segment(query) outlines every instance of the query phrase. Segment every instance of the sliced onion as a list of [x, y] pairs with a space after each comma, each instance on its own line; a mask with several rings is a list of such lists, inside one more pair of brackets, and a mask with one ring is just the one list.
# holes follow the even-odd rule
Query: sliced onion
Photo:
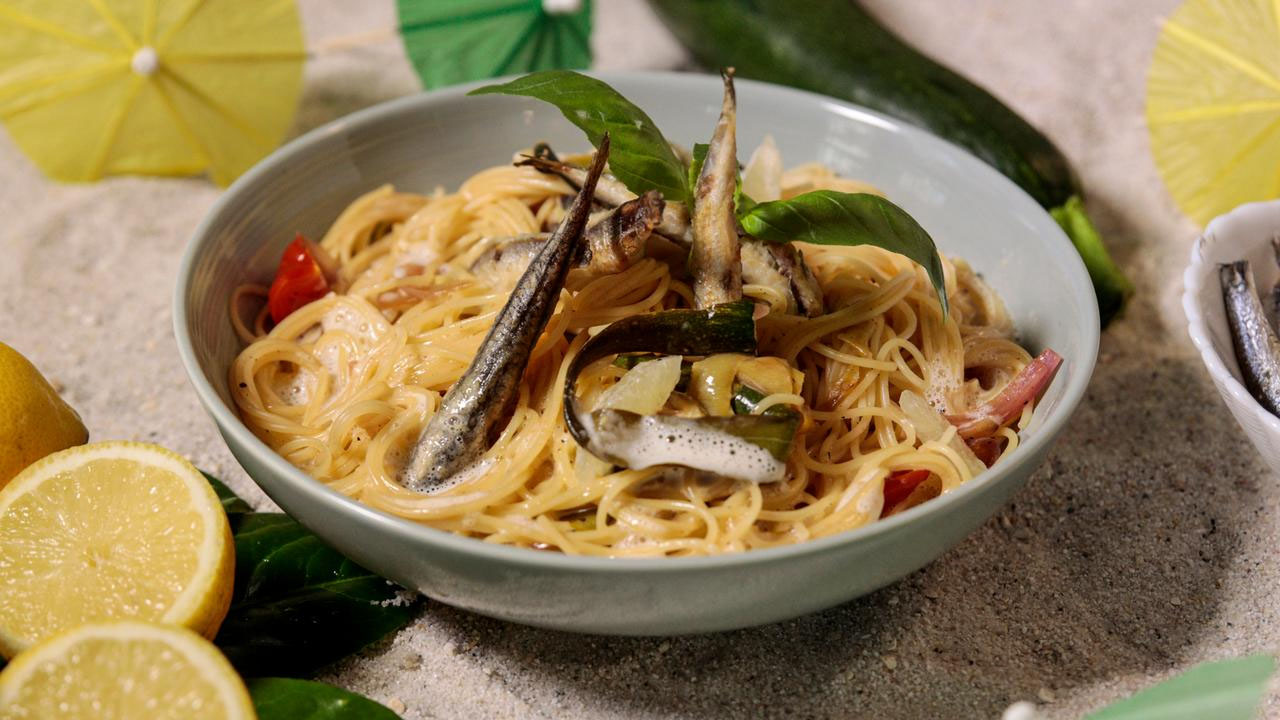
[[673, 355], [637, 364], [600, 395], [593, 410], [610, 409], [624, 410], [643, 415], [656, 414], [665, 404], [680, 380], [682, 356]]
[[[952, 427], [945, 417], [940, 414], [921, 396], [909, 390], [902, 392], [899, 398], [899, 405], [915, 429], [922, 442], [938, 442], [947, 436]], [[951, 449], [963, 460], [971, 475], [975, 476], [987, 469], [971, 450], [957, 432], [950, 432], [950, 437], [946, 444]]]
[[742, 177], [742, 192], [757, 202], [773, 201], [781, 199], [783, 168], [781, 155], [771, 135], [766, 135], [761, 143], [753, 153], [747, 164]]

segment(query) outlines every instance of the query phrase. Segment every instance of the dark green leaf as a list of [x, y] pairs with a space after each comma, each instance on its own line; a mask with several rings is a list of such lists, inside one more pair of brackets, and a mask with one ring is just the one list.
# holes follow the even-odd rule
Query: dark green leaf
[[735, 187], [734, 201], [735, 207], [735, 212], [739, 217], [753, 210], [759, 204], [742, 191], [742, 185], [740, 177]]
[[504, 84], [487, 86], [471, 91], [470, 95], [499, 94], [527, 96], [555, 105], [569, 121], [584, 131], [592, 144], [598, 146], [603, 135], [608, 131], [611, 141], [610, 171], [636, 195], [652, 189], [660, 191], [668, 200], [689, 201], [690, 196], [685, 167], [675, 155], [669, 144], [647, 114], [602, 81], [568, 70], [533, 72]]
[[783, 200], [760, 203], [740, 215], [740, 223], [749, 235], [770, 242], [802, 241], [819, 244], [851, 246], [869, 244], [906, 256], [925, 268], [937, 292], [945, 313], [947, 305], [941, 260], [930, 236], [908, 213], [886, 199], [870, 194], [837, 192], [828, 190], [819, 190]]
[[243, 675], [301, 675], [355, 652], [407, 624], [413, 615], [412, 601], [398, 587], [351, 562], [286, 515], [275, 513], [244, 513], [235, 524], [236, 578], [231, 608], [215, 641]]
[[252, 508], [248, 503], [238, 496], [228, 487], [218, 479], [207, 472], [200, 471], [213, 488], [221, 501], [224, 511], [230, 514], [252, 512]]
[[384, 706], [362, 696], [322, 683], [286, 678], [261, 678], [246, 681], [259, 720], [398, 720], [399, 716]]
[[1086, 720], [1204, 720], [1251, 720], [1256, 717], [1259, 704], [1275, 669], [1275, 658], [1269, 655], [1256, 655], [1247, 657], [1202, 664], [1184, 673], [1087, 716]]
[[687, 179], [691, 194], [696, 187], [707, 154], [709, 150], [709, 145], [704, 143], [696, 143], [691, 150], [691, 159], [688, 171]]

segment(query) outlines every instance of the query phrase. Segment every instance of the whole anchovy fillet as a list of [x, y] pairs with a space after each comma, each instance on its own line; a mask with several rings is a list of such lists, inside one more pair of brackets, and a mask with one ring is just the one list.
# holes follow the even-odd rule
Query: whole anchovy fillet
[[[541, 172], [559, 176], [576, 189], [581, 189], [587, 171], [559, 161], [547, 145], [541, 143], [535, 147], [535, 154], [520, 161], [515, 165], [533, 167]], [[688, 245], [692, 240], [689, 213], [683, 203], [667, 202], [663, 210], [661, 222], [655, 227], [654, 231], [670, 239]], [[636, 197], [623, 183], [610, 175], [604, 174], [598, 182], [594, 196], [595, 201], [607, 207], [617, 207]]]
[[734, 199], [739, 164], [736, 155], [736, 103], [732, 68], [722, 71], [724, 94], [721, 112], [694, 190], [693, 237], [690, 264], [694, 282], [695, 307], [702, 309], [742, 299], [741, 253], [734, 210]]
[[526, 269], [462, 377], [449, 389], [439, 408], [422, 431], [412, 451], [402, 480], [407, 488], [426, 493], [446, 485], [449, 479], [477, 460], [490, 445], [496, 430], [510, 417], [518, 398], [517, 387], [523, 376], [533, 348], [553, 312], [573, 260], [579, 255], [596, 184], [608, 157], [609, 136], [604, 135], [583, 185], [563, 221]]
[[805, 262], [800, 251], [791, 244], [766, 243], [750, 236], [742, 236], [741, 243], [742, 280], [744, 284], [761, 285], [771, 287], [789, 298], [798, 312], [808, 317], [817, 317], [825, 312], [822, 292], [812, 272]]
[[1239, 363], [1245, 386], [1258, 401], [1272, 413], [1280, 416], [1280, 338], [1266, 321], [1261, 303], [1255, 291], [1253, 280], [1247, 260], [1218, 265], [1225, 308], [1236, 357]]
[[[1280, 334], [1280, 281], [1277, 281], [1273, 286], [1269, 294], [1263, 301], [1264, 306], [1270, 326]], [[1271, 242], [1276, 263], [1280, 266], [1280, 235], [1272, 238]]]
[[[646, 243], [662, 214], [664, 203], [661, 192], [648, 190], [644, 195], [624, 203], [587, 229], [579, 255], [575, 259], [575, 266], [586, 269], [593, 275], [615, 274], [624, 270], [645, 254]], [[551, 236], [549, 233], [532, 233], [499, 240], [494, 247], [480, 255], [470, 266], [470, 270], [477, 275], [499, 274], [508, 275], [523, 272]]]

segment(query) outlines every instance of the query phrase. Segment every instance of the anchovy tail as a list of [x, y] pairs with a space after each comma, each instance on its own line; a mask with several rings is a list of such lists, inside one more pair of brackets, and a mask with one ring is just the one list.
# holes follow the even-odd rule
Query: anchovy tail
[[732, 68], [722, 72], [724, 83], [724, 94], [721, 112], [694, 191], [693, 232], [694, 240], [690, 258], [696, 307], [706, 308], [742, 299], [741, 252], [734, 209], [734, 197], [739, 167], [736, 152], [736, 104]]

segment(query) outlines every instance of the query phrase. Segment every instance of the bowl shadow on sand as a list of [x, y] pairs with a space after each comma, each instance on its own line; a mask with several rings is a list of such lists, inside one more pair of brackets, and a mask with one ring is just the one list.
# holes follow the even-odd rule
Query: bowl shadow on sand
[[[1111, 360], [1096, 374], [1085, 402], [1046, 464], [997, 516], [933, 564], [892, 586], [833, 609], [775, 625], [711, 635], [664, 638], [628, 638], [583, 636], [511, 625], [435, 604], [427, 611], [432, 623], [463, 639], [475, 656], [519, 676], [508, 687], [549, 687], [614, 712], [699, 717], [957, 717], [995, 717], [1014, 700], [1055, 698], [1070, 689], [1128, 675], [1162, 671], [1181, 662], [1198, 639], [1215, 630], [1223, 580], [1263, 507], [1255, 483], [1218, 482], [1224, 475], [1265, 478], [1266, 472], [1215, 397], [1212, 386], [1190, 359], [1152, 363], [1148, 357]], [[532, 708], [546, 702], [530, 697]]]

